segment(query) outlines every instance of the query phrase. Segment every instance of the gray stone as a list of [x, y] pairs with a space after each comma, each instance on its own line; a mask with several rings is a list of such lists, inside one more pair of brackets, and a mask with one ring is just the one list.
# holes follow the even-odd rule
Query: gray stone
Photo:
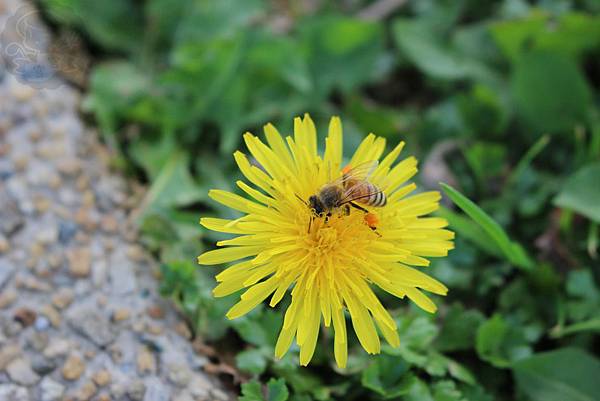
[[0, 290], [3, 290], [2, 289], [6, 283], [12, 276], [16, 269], [16, 266], [15, 266], [4, 259], [0, 259]]
[[[17, 230], [23, 225], [24, 221], [23, 215], [20, 210], [14, 199], [8, 194], [4, 190], [0, 190], [0, 205], [3, 205], [0, 209], [0, 231], [4, 234], [8, 236]], [[18, 188], [17, 193], [22, 196], [26, 184], [20, 181], [11, 179], [9, 182], [15, 182], [14, 187]]]
[[109, 272], [110, 276], [113, 293], [116, 295], [126, 295], [133, 292], [137, 289], [137, 280], [135, 274], [135, 264], [127, 258], [123, 250], [119, 250], [114, 253], [109, 263], [110, 268]]
[[6, 370], [11, 380], [17, 383], [25, 386], [29, 386], [34, 384], [38, 382], [40, 378], [32, 369], [29, 361], [23, 358], [18, 359], [14, 360], [7, 366]]
[[205, 399], [209, 397], [209, 392], [213, 386], [210, 382], [205, 376], [201, 375], [195, 375], [188, 385], [188, 389], [191, 394], [196, 398], [201, 399]]
[[38, 374], [42, 376], [46, 375], [46, 374], [50, 373], [56, 369], [56, 364], [52, 361], [38, 354], [33, 356], [31, 362], [32, 369]]
[[108, 317], [102, 314], [93, 308], [85, 306], [74, 309], [71, 310], [67, 316], [68, 321], [71, 326], [75, 330], [86, 337], [95, 344], [100, 347], [105, 347], [113, 342], [115, 338], [115, 334], [113, 331]]
[[136, 380], [130, 383], [127, 391], [127, 395], [134, 401], [140, 401], [145, 400], [146, 386], [144, 382], [140, 379], [136, 379]]
[[65, 390], [65, 386], [58, 382], [53, 380], [49, 377], [45, 377], [40, 383], [41, 397], [41, 401], [58, 401], [62, 396]]
[[48, 346], [44, 349], [43, 354], [45, 357], [52, 358], [65, 355], [68, 353], [72, 346], [70, 341], [62, 338], [54, 338], [49, 342]]
[[171, 397], [171, 390], [157, 378], [153, 377], [146, 380], [146, 390], [145, 395], [143, 401], [170, 401]]
[[44, 331], [48, 329], [50, 325], [50, 321], [44, 316], [37, 316], [36, 321], [35, 319], [34, 325], [35, 329], [39, 331]]
[[32, 400], [29, 395], [28, 390], [24, 387], [19, 386], [12, 384], [0, 384], [0, 400], [5, 401], [3, 400], [10, 401], [30, 401]]

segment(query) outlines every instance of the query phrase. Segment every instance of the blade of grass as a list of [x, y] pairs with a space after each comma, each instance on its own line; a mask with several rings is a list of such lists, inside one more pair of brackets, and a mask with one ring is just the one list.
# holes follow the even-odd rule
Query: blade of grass
[[502, 257], [503, 253], [499, 247], [495, 243], [486, 232], [482, 230], [480, 226], [470, 219], [444, 207], [440, 207], [437, 214], [446, 219], [452, 228], [460, 237], [465, 238], [477, 246], [482, 251], [490, 255], [498, 257]]
[[529, 270], [533, 268], [533, 262], [522, 247], [517, 243], [511, 241], [507, 234], [499, 224], [482, 209], [469, 199], [450, 186], [444, 183], [440, 183], [447, 196], [464, 212], [485, 231], [500, 249], [508, 261], [517, 266], [525, 270]]
[[509, 176], [507, 180], [507, 185], [512, 185], [516, 182], [526, 169], [532, 162], [543, 150], [547, 146], [550, 141], [549, 135], [543, 135], [539, 140], [534, 143], [531, 147], [519, 161]]

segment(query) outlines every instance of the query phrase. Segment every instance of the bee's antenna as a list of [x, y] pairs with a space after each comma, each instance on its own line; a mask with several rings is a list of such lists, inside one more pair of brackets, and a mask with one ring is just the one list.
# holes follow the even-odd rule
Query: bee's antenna
[[299, 195], [295, 194], [296, 197], [303, 203], [307, 206], [309, 206], [308, 202], [302, 199]]

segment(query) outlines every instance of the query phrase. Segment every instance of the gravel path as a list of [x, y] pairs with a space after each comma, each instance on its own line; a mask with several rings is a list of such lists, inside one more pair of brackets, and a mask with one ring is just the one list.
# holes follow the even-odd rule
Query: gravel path
[[[128, 222], [128, 213], [138, 200], [128, 194], [125, 181], [108, 171], [106, 151], [96, 142], [95, 134], [84, 127], [77, 113], [81, 98], [77, 91], [66, 85], [52, 88], [38, 89], [20, 83], [0, 65], [0, 401], [115, 400], [154, 401], [231, 400], [218, 381], [201, 370], [209, 360], [193, 351], [189, 341], [190, 332], [170, 305], [157, 295], [156, 265], [138, 244], [135, 231]], [[8, 18], [22, 2], [0, 0], [0, 30]]]

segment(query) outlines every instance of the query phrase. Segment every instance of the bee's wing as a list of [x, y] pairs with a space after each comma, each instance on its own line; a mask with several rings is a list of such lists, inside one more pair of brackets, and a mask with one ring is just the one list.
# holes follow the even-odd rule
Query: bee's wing
[[332, 184], [345, 186], [343, 185], [350, 181], [355, 181], [359, 182], [368, 180], [369, 176], [373, 173], [379, 164], [377, 160], [373, 160], [359, 164], [354, 167], [348, 165], [342, 169], [342, 176], [335, 180]]
[[369, 184], [368, 179], [378, 166], [378, 160], [373, 160], [358, 165], [353, 168], [351, 166], [347, 166], [342, 170], [343, 174], [338, 180], [340, 185], [344, 187], [345, 191], [340, 201], [340, 205], [369, 197], [380, 192], [381, 190], [373, 191], [373, 186]]
[[340, 201], [339, 206], [348, 203], [358, 200], [367, 198], [373, 195], [375, 195], [383, 191], [372, 185], [366, 180], [358, 181], [353, 185], [346, 189]]

